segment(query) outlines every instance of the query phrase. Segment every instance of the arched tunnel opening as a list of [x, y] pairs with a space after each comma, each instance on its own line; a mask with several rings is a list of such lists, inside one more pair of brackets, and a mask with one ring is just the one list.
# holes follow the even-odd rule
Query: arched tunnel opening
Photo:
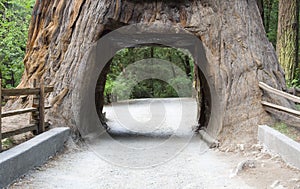
[[[120, 156], [111, 154], [121, 154], [126, 149], [129, 154], [134, 154], [138, 156], [144, 156], [147, 148], [147, 154], [155, 154], [163, 152], [163, 159], [170, 158], [182, 149], [193, 139], [198, 140], [193, 131], [199, 131], [201, 137], [209, 143], [203, 136], [206, 135], [214, 143], [222, 128], [222, 110], [211, 67], [206, 58], [205, 48], [200, 39], [186, 31], [175, 28], [167, 28], [161, 25], [132, 25], [113, 30], [104, 30], [103, 35], [99, 36], [99, 40], [90, 51], [85, 65], [79, 75], [80, 81], [78, 87], [78, 92], [73, 99], [75, 109], [74, 113], [77, 119], [81, 136], [90, 147], [109, 160], [113, 158], [118, 162], [126, 161]], [[167, 118], [176, 126], [166, 132], [156, 131], [157, 126], [163, 126]], [[115, 132], [113, 122], [123, 126], [124, 130], [120, 132]], [[132, 102], [145, 102], [149, 104], [143, 104], [143, 108]], [[177, 100], [184, 98], [191, 101], [182, 103]], [[186, 122], [188, 117], [195, 122]], [[154, 158], [152, 163], [161, 161]], [[163, 106], [167, 103], [173, 106]], [[117, 116], [111, 116], [117, 111]], [[134, 119], [143, 113], [140, 118]], [[129, 53], [132, 56], [124, 56]], [[111, 72], [116, 73], [113, 77]], [[171, 104], [167, 102], [173, 100]], [[174, 110], [183, 110], [178, 112]], [[139, 146], [143, 144], [147, 146]]]
[[[167, 108], [165, 111], [173, 112], [169, 115], [176, 123], [176, 118], [180, 117], [180, 106], [188, 106], [185, 110], [185, 131], [198, 131], [201, 129], [207, 129], [211, 113], [211, 94], [206, 80], [200, 69], [197, 65], [191, 53], [187, 49], [175, 48], [157, 44], [143, 44], [135, 46], [124, 48], [118, 51], [108, 62], [102, 70], [98, 78], [95, 90], [95, 102], [98, 116], [100, 121], [110, 135], [123, 134], [130, 134], [130, 133], [147, 135], [162, 134], [174, 134], [172, 133], [165, 133], [162, 128], [157, 128], [157, 122], [153, 122], [152, 125], [147, 124], [143, 124], [145, 120], [148, 121], [155, 116], [162, 116], [159, 110], [164, 108], [156, 104], [161, 103]], [[136, 128], [120, 123], [120, 117], [123, 111], [118, 111], [120, 107], [129, 109], [131, 116], [140, 123]], [[170, 121], [168, 125], [177, 125]], [[123, 126], [126, 129], [119, 129]], [[153, 109], [150, 113], [151, 105]], [[161, 133], [154, 133], [157, 131]], [[127, 122], [128, 125], [132, 124]]]

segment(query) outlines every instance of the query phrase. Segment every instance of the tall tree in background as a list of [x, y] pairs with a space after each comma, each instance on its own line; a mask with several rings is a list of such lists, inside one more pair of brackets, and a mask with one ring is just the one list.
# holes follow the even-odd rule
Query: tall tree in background
[[279, 0], [264, 0], [264, 22], [265, 30], [267, 34], [268, 38], [273, 45], [275, 47], [276, 47], [277, 35], [278, 15], [278, 8]]
[[261, 18], [262, 18], [265, 30], [266, 33], [269, 40], [273, 45], [275, 48], [276, 46], [277, 34], [278, 16], [278, 8], [279, 0], [256, 0], [257, 5], [260, 12]]
[[269, 33], [271, 28], [270, 29], [271, 24], [274, 25], [276, 23], [270, 23], [272, 22], [272, 20], [276, 19], [277, 22], [277, 18], [271, 19], [273, 18], [271, 17], [274, 15], [274, 11], [276, 16], [277, 17], [278, 17], [278, 9], [275, 13], [275, 9], [278, 8], [277, 5], [278, 7], [277, 3], [278, 5], [278, 0], [263, 0], [264, 2], [263, 1], [264, 13], [264, 24], [266, 32], [267, 33]]
[[262, 19], [264, 23], [265, 26], [265, 23], [264, 16], [265, 18], [264, 13], [264, 0], [256, 0], [258, 6]]
[[0, 76], [3, 80], [3, 87], [14, 87], [19, 84], [24, 69], [23, 60], [25, 54], [26, 46], [26, 42], [28, 34], [28, 28], [31, 17], [32, 10], [35, 0], [0, 0], [0, 57]]
[[292, 80], [296, 78], [296, 70], [298, 62], [298, 56], [299, 44], [298, 40], [299, 16], [299, 0], [280, 0], [279, 3], [278, 29], [277, 38], [277, 44], [276, 46], [277, 50], [277, 54], [279, 61], [283, 68], [285, 72], [285, 77], [288, 82], [292, 82]]

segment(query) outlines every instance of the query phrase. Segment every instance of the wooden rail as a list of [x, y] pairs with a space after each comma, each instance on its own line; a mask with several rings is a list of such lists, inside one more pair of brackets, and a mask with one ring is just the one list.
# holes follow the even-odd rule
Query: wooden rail
[[[281, 91], [270, 86], [262, 82], [260, 82], [259, 85], [260, 88], [270, 93], [283, 97], [292, 101], [296, 103], [300, 103], [300, 97], [295, 96], [285, 92]], [[300, 111], [289, 108], [275, 104], [269, 102], [263, 101], [260, 103], [267, 108], [269, 109], [273, 109], [277, 111], [281, 111], [282, 113], [286, 113], [292, 116], [300, 117]]]
[[262, 82], [260, 82], [259, 85], [259, 87], [269, 92], [274, 94], [288, 99], [294, 101], [292, 102], [300, 103], [300, 97], [295, 96], [290, 94], [276, 89], [271, 87], [266, 84]]
[[262, 105], [266, 106], [279, 110], [283, 111], [287, 113], [293, 114], [299, 116], [300, 116], [300, 111], [295, 110], [291, 109], [281, 106], [271, 103], [263, 101], [262, 102], [261, 101]]
[[[36, 108], [24, 108], [26, 109], [15, 110], [4, 112], [2, 114], [2, 118], [12, 116], [23, 114], [28, 113], [36, 112], [39, 110]], [[43, 108], [46, 109], [44, 110], [49, 109], [51, 108], [51, 106], [47, 106]]]
[[[14, 96], [31, 95], [39, 95], [40, 91], [40, 88], [24, 88], [20, 89], [2, 89], [2, 96]], [[54, 88], [52, 87], [45, 87], [44, 92], [45, 90], [45, 94], [46, 93], [52, 92]]]
[[299, 97], [300, 95], [300, 88], [293, 87], [295, 88], [291, 88], [287, 89], [286, 93], [287, 91], [288, 93]]
[[6, 138], [20, 134], [32, 131], [37, 131], [37, 125], [33, 124], [31, 124], [23, 128], [12, 131], [2, 133], [2, 137], [5, 138]]
[[[45, 100], [45, 94], [53, 92], [54, 88], [46, 86], [45, 88], [43, 78], [40, 82], [40, 84], [38, 88], [35, 79], [32, 88], [12, 89], [2, 89], [1, 84], [1, 78], [0, 81], [0, 153], [2, 150], [2, 144], [1, 140], [9, 137], [24, 133], [31, 131], [35, 133], [35, 134], [39, 134], [45, 131], [45, 128], [49, 126], [49, 124], [45, 123], [45, 110], [51, 108], [51, 106], [44, 106]], [[3, 112], [2, 111], [2, 97], [19, 96], [27, 96], [29, 95], [33, 95], [33, 103], [31, 108], [28, 108]], [[24, 114], [27, 113], [31, 113], [30, 125], [23, 128], [7, 132], [2, 133], [1, 129], [2, 123], [2, 118], [17, 115]]]
[[[23, 128], [17, 129], [15, 130], [2, 133], [2, 137], [4, 138], [8, 138], [12, 136], [18, 135], [23, 133], [30, 132], [30, 131], [33, 132], [37, 132], [38, 128], [36, 127], [39, 127], [35, 124], [31, 124]], [[50, 125], [49, 123], [45, 122], [45, 126], [47, 129]]]

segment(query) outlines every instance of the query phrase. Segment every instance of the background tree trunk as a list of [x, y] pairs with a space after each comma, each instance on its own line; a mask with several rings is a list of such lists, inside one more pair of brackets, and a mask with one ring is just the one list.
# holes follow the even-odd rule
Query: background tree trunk
[[280, 0], [279, 3], [278, 27], [277, 40], [277, 44], [276, 46], [278, 59], [283, 68], [285, 72], [285, 77], [287, 81], [292, 81], [295, 77], [296, 70], [298, 62], [298, 54], [299, 46], [298, 41], [299, 13], [299, 0]]
[[266, 11], [264, 11], [264, 24], [266, 33], [268, 33], [270, 31], [271, 15], [273, 8], [274, 4], [274, 0], [265, 0], [265, 5]]
[[[51, 1], [37, 1], [34, 10], [29, 33], [26, 56], [24, 60], [25, 70], [20, 87], [29, 86], [33, 78], [45, 77], [46, 85], [55, 85], [55, 92], [48, 97], [49, 102], [57, 95], [63, 95], [62, 101], [56, 104], [47, 117], [55, 124], [72, 126], [75, 130], [78, 123], [75, 114], [73, 100], [77, 93], [77, 89], [81, 84], [80, 74], [90, 66], [86, 63], [88, 50], [93, 46], [105, 31], [114, 30], [124, 25], [138, 23], [159, 23], [164, 26], [177, 26], [193, 34], [201, 40], [204, 46], [208, 62], [209, 78], [205, 78], [212, 81], [223, 106], [222, 121], [222, 128], [218, 138], [224, 144], [230, 144], [235, 141], [246, 142], [256, 140], [257, 124], [272, 123], [273, 119], [266, 113], [261, 104], [262, 94], [257, 82], [262, 81], [278, 89], [285, 89], [285, 82], [282, 70], [280, 69], [274, 49], [267, 39], [256, 0], [239, 0], [225, 1], [203, 0], [181, 1], [140, 1], [118, 0], [53, 0]], [[286, 101], [271, 95], [263, 97], [277, 104], [290, 104]]]
[[264, 5], [264, 0], [256, 0], [259, 10], [262, 20], [264, 24], [265, 27], [265, 21], [264, 16], [265, 18]]

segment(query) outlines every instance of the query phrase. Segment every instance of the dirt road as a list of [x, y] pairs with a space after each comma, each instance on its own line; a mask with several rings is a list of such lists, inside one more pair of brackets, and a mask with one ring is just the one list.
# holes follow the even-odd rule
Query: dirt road
[[[232, 176], [233, 171], [239, 162], [255, 157], [246, 157], [239, 154], [222, 153], [217, 150], [209, 150], [205, 144], [200, 140], [199, 136], [193, 134], [192, 127], [195, 123], [196, 113], [196, 102], [192, 99], [183, 99], [179, 100], [167, 99], [159, 102], [144, 100], [135, 101], [129, 104], [123, 103], [105, 107], [109, 121], [110, 132], [113, 133], [111, 138], [105, 138], [95, 148], [87, 145], [75, 146], [70, 141], [66, 152], [52, 159], [45, 165], [34, 170], [17, 182], [13, 184], [10, 188], [68, 188], [72, 189], [81, 188], [184, 188], [206, 188], [210, 189], [215, 188], [245, 189], [250, 188], [269, 188], [274, 183], [274, 188], [284, 187], [285, 182], [287, 188], [297, 185], [300, 178], [299, 172], [285, 167], [280, 160], [276, 161], [269, 156], [263, 155], [256, 163], [255, 168], [244, 170], [236, 176]], [[128, 108], [133, 117], [127, 120], [125, 115], [117, 115], [120, 110], [119, 108]], [[163, 113], [158, 110], [162, 104], [165, 108], [164, 117], [154, 118], [157, 113]], [[181, 113], [187, 109], [189, 110], [189, 114]], [[148, 124], [154, 119], [155, 125]], [[178, 126], [178, 121], [184, 124]], [[274, 171], [274, 177], [269, 175]], [[144, 122], [144, 124], [137, 124], [137, 122]], [[134, 122], [125, 122], [130, 120]]]

